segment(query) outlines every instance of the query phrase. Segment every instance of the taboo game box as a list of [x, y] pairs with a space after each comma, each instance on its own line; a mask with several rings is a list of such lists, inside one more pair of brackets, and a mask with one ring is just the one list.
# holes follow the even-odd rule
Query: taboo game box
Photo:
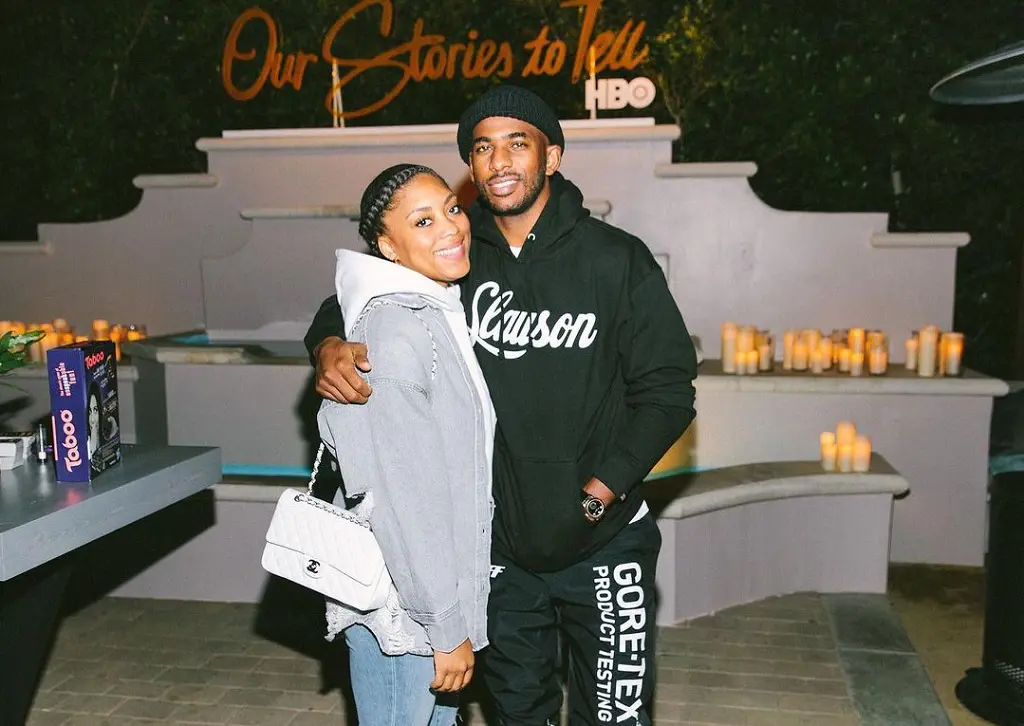
[[121, 461], [116, 357], [114, 344], [109, 341], [89, 341], [53, 348], [46, 353], [53, 426], [53, 444], [57, 480], [63, 482], [87, 482]]

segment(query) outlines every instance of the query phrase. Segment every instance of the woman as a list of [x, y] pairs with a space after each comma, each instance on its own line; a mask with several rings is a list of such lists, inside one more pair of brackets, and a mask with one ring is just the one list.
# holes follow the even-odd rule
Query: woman
[[[89, 385], [87, 408], [88, 453], [91, 459], [100, 447], [118, 434], [118, 424], [114, 415], [108, 415], [102, 410], [100, 388], [95, 382]], [[98, 473], [103, 469], [97, 465], [93, 465], [93, 470]]]
[[98, 386], [94, 383], [89, 385], [87, 412], [88, 454], [91, 458], [100, 446], [101, 440], [101, 427], [100, 396]]
[[374, 353], [373, 370], [366, 376], [375, 393], [365, 406], [323, 402], [318, 418], [321, 436], [337, 459], [346, 487], [334, 500], [363, 497], [354, 511], [369, 520], [394, 583], [387, 605], [376, 612], [364, 613], [327, 601], [328, 639], [343, 631], [350, 651], [350, 669], [360, 725], [449, 726], [455, 722], [458, 692], [473, 678], [474, 652], [485, 646], [491, 523], [491, 468], [495, 419], [486, 385], [472, 349], [462, 305], [453, 284], [469, 271], [470, 224], [451, 189], [435, 171], [419, 165], [401, 164], [385, 170], [364, 190], [359, 230], [374, 256], [338, 250], [336, 284], [348, 339], [365, 342]]

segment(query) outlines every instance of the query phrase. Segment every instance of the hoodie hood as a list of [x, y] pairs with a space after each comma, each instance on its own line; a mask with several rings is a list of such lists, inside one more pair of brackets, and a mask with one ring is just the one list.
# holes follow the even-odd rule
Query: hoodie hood
[[397, 302], [413, 308], [420, 308], [431, 303], [446, 311], [462, 311], [461, 302], [451, 290], [442, 286], [420, 273], [367, 253], [338, 248], [336, 252], [337, 263], [335, 280], [337, 296], [345, 324], [346, 336], [350, 335], [363, 310], [373, 299], [383, 296], [396, 296]]
[[[549, 179], [551, 195], [540, 216], [524, 245], [520, 260], [535, 259], [548, 251], [571, 232], [580, 221], [590, 216], [590, 212], [583, 205], [583, 194], [573, 183], [564, 178], [560, 172], [556, 172]], [[470, 219], [474, 238], [497, 247], [507, 249], [508, 244], [496, 223], [494, 214], [487, 210], [478, 202], [470, 209]]]

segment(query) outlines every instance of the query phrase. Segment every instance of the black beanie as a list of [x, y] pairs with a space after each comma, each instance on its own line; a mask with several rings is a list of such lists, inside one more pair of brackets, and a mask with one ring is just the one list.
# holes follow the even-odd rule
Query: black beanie
[[468, 164], [473, 141], [473, 130], [480, 121], [492, 117], [507, 117], [521, 120], [534, 126], [547, 136], [549, 143], [564, 149], [565, 141], [562, 129], [557, 116], [548, 104], [536, 94], [526, 89], [508, 84], [504, 84], [490, 89], [478, 98], [463, 112], [458, 125], [457, 140], [460, 156]]

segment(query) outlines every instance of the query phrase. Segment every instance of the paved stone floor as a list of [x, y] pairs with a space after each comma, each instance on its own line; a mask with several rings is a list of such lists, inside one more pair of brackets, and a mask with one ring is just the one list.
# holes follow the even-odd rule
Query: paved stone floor
[[[974, 620], [950, 631], [947, 627], [977, 594], [968, 586], [954, 607], [947, 600], [956, 587], [945, 587], [946, 602], [930, 602], [919, 581], [895, 576], [892, 609], [886, 597], [795, 595], [754, 603], [661, 631], [656, 723], [701, 726], [895, 726], [900, 723], [939, 726], [950, 723], [933, 690], [930, 674], [955, 726], [980, 723], [958, 708], [950, 688], [963, 669], [980, 661], [980, 624]], [[69, 612], [60, 630], [28, 726], [124, 726], [147, 723], [307, 726], [355, 724], [347, 715], [344, 666], [337, 661], [338, 647], [326, 645], [311, 629], [297, 625], [311, 620], [303, 606], [283, 613], [252, 605], [101, 598]], [[479, 705], [473, 701], [466, 710], [469, 725], [483, 726]], [[921, 661], [942, 666], [925, 674], [907, 634], [921, 652]], [[952, 638], [964, 642], [950, 655], [946, 650]], [[905, 632], [894, 612], [910, 622]]]
[[908, 566], [891, 567], [889, 599], [932, 682], [953, 726], [985, 726], [989, 724], [965, 710], [955, 697], [954, 688], [967, 668], [981, 666], [984, 620], [984, 571], [980, 568], [955, 568]]

